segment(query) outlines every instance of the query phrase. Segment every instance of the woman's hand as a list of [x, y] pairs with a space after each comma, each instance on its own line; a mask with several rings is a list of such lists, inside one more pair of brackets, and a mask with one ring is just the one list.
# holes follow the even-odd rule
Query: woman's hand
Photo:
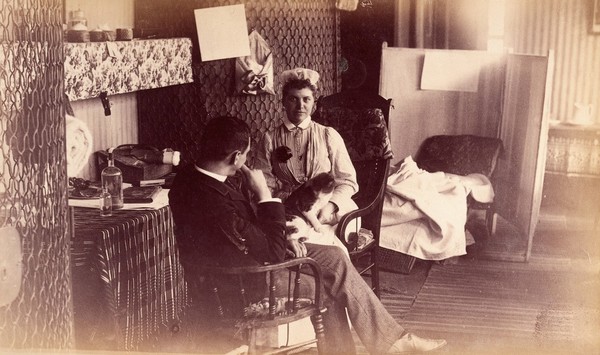
[[323, 224], [333, 225], [337, 223], [338, 219], [336, 213], [338, 209], [338, 208], [334, 203], [330, 202], [328, 202], [320, 211], [318, 215], [318, 220]]
[[265, 179], [264, 175], [262, 171], [258, 169], [249, 169], [244, 163], [240, 169], [247, 179], [248, 187], [254, 194], [258, 197], [259, 201], [270, 199], [272, 198], [272, 196]]

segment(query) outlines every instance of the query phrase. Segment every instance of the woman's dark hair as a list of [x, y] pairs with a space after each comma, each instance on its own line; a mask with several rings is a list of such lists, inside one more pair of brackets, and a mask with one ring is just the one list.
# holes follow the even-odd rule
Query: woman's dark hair
[[294, 89], [299, 90], [306, 88], [310, 89], [313, 93], [314, 98], [317, 99], [318, 88], [307, 79], [289, 79], [284, 85], [282, 91], [284, 99], [290, 91]]
[[196, 159], [197, 162], [212, 161], [218, 161], [223, 159], [236, 150], [243, 152], [247, 149], [250, 141], [250, 130], [248, 125], [243, 121], [237, 118], [229, 116], [221, 116], [214, 118], [208, 122], [204, 129], [200, 142], [200, 159]]

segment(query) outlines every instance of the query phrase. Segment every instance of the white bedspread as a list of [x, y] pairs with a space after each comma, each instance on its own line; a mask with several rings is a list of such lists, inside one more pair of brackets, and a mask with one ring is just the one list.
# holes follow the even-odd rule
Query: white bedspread
[[383, 209], [380, 246], [426, 260], [441, 260], [466, 254], [466, 242], [465, 226], [467, 215], [467, 195], [472, 192], [474, 198], [481, 202], [491, 202], [493, 198], [493, 190], [488, 179], [480, 174], [472, 174], [464, 177], [441, 172], [430, 173], [418, 168], [411, 157], [407, 157], [400, 166], [395, 166], [388, 179]]

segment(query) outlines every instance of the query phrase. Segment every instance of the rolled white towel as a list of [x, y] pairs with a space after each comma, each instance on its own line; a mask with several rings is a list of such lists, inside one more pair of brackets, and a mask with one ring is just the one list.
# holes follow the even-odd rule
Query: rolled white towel
[[88, 163], [88, 159], [92, 152], [92, 144], [93, 142], [91, 133], [86, 123], [70, 115], [66, 115], [66, 134], [67, 156], [67, 171], [69, 177], [75, 177], [83, 168]]

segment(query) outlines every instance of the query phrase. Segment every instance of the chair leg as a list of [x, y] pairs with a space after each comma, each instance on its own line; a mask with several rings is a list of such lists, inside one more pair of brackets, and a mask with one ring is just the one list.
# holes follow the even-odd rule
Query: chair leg
[[372, 260], [373, 266], [371, 270], [371, 280], [375, 295], [379, 298], [381, 298], [380, 293], [380, 283], [379, 266], [376, 247], [372, 254], [371, 258]]
[[491, 237], [495, 234], [497, 225], [497, 214], [495, 213], [493, 208], [489, 208], [491, 209], [486, 210], [486, 214], [485, 219], [486, 227], [488, 234], [489, 237]]
[[311, 316], [311, 320], [313, 324], [314, 329], [317, 341], [317, 349], [319, 355], [324, 355], [326, 347], [325, 329], [324, 328], [323, 317], [321, 313]]

